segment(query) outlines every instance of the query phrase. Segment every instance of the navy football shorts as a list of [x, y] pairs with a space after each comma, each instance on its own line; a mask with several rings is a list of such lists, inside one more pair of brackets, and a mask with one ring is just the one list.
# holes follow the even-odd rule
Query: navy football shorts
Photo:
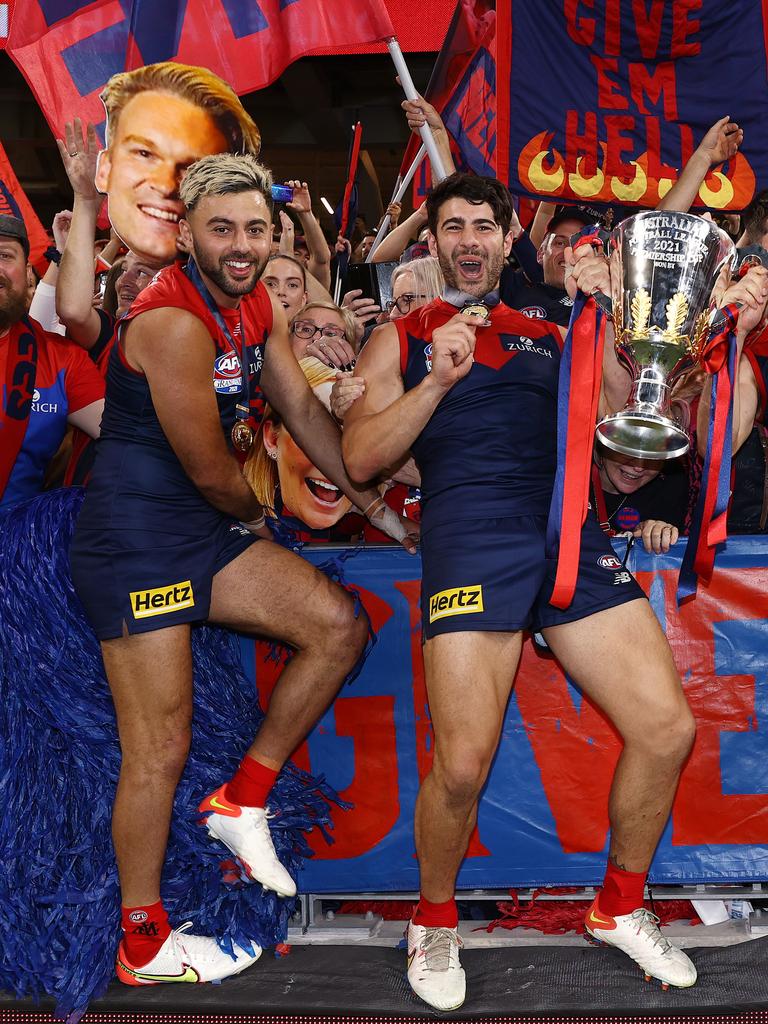
[[515, 631], [523, 629], [536, 630], [581, 619], [597, 612], [646, 596], [631, 574], [623, 568], [606, 535], [590, 512], [582, 530], [579, 572], [574, 598], [568, 609], [561, 610], [549, 604], [556, 574], [556, 562], [545, 557], [546, 516], [532, 516], [479, 519], [436, 524], [421, 534], [422, 580], [421, 601], [424, 640], [443, 633], [466, 631]]
[[233, 519], [214, 513], [207, 533], [176, 535], [165, 531], [146, 529], [112, 531], [87, 527], [76, 530], [70, 553], [73, 584], [98, 639], [105, 640], [123, 636], [123, 623], [129, 634], [150, 632], [178, 624], [202, 621], [208, 617], [213, 576], [258, 540]]

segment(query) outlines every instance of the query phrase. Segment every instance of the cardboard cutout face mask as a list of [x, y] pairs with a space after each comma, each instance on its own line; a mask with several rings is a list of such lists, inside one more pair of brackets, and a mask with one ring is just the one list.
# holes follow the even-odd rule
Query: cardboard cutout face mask
[[[142, 258], [171, 263], [177, 254], [178, 221], [184, 212], [178, 194], [181, 179], [189, 166], [204, 156], [232, 150], [233, 146], [209, 111], [170, 86], [128, 91], [127, 99], [118, 108], [113, 104], [107, 128], [108, 147], [99, 154], [95, 181], [97, 189], [108, 196], [108, 214], [113, 228], [126, 246]], [[214, 77], [205, 69], [188, 69], [205, 76]], [[252, 124], [245, 110], [241, 107], [243, 120]], [[123, 80], [145, 69], [120, 75]], [[238, 106], [234, 94], [231, 101]]]

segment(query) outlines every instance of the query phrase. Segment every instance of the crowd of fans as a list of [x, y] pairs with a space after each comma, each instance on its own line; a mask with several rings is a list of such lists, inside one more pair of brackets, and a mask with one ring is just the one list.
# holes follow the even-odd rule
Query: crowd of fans
[[[73, 206], [54, 217], [48, 269], [39, 281], [27, 263], [28, 245], [22, 224], [12, 218], [0, 218], [1, 272], [16, 255], [25, 275], [16, 288], [14, 274], [3, 274], [0, 316], [6, 329], [27, 312], [50, 336], [60, 393], [55, 402], [37, 384], [33, 396], [30, 425], [4, 481], [0, 507], [21, 501], [48, 487], [87, 482], [103, 399], [107, 359], [117, 336], [120, 320], [136, 297], [166, 263], [165, 258], [127, 251], [113, 230], [105, 239], [96, 227], [103, 197], [97, 189], [99, 149], [94, 130], [74, 121], [58, 144], [73, 193]], [[423, 204], [402, 220], [400, 204], [388, 206], [389, 230], [373, 251], [377, 227], [358, 217], [348, 237], [327, 238], [313, 210], [309, 184], [298, 179], [287, 182], [293, 198], [278, 207], [272, 253], [261, 278], [286, 310], [293, 351], [313, 389], [341, 424], [350, 405], [363, 393], [367, 382], [355, 374], [356, 357], [377, 325], [404, 317], [442, 296], [445, 286], [438, 260], [429, 254], [429, 233]], [[677, 418], [689, 426], [692, 444], [688, 456], [662, 463], [624, 458], [595, 443], [591, 501], [605, 532], [638, 537], [648, 551], [663, 552], [687, 533], [698, 491], [703, 447], [699, 403], [706, 376], [694, 370], [674, 395]], [[343, 494], [307, 460], [269, 406], [243, 471], [272, 521], [301, 541], [351, 541], [379, 539]], [[530, 318], [568, 325], [573, 303], [565, 288], [566, 250], [573, 234], [598, 220], [604, 225], [637, 211], [554, 205], [543, 200], [526, 230], [517, 218], [510, 227], [515, 241], [501, 278], [500, 299]], [[768, 446], [763, 319], [747, 340], [739, 378], [742, 425], [739, 450], [734, 457], [731, 532], [764, 532], [768, 527]], [[738, 149], [742, 132], [725, 117], [710, 130], [660, 207], [681, 211], [688, 210], [705, 174]], [[740, 248], [749, 247], [768, 263], [768, 191], [757, 194], [742, 217], [714, 215]], [[379, 486], [389, 505], [410, 519], [419, 519], [419, 474], [412, 460]], [[447, 134], [438, 113], [424, 100], [403, 103], [412, 130], [429, 123], [448, 168], [454, 167]], [[378, 287], [355, 287], [346, 264], [375, 264]]]

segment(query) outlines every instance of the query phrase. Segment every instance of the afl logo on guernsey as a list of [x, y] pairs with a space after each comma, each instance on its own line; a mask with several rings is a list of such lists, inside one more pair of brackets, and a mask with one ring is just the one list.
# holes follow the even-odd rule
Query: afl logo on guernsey
[[432, 353], [433, 347], [431, 343], [426, 345], [424, 351], [425, 361], [427, 372], [431, 372], [432, 366]]
[[242, 379], [239, 359], [235, 353], [231, 350], [215, 359], [213, 382], [215, 391], [222, 394], [231, 394], [240, 392], [242, 388]]
[[621, 567], [621, 561], [614, 555], [603, 555], [598, 558], [597, 564], [602, 568], [611, 570], [620, 569]]
[[531, 319], [536, 319], [547, 320], [547, 315], [546, 310], [542, 307], [537, 305], [532, 305], [519, 310], [523, 315]]

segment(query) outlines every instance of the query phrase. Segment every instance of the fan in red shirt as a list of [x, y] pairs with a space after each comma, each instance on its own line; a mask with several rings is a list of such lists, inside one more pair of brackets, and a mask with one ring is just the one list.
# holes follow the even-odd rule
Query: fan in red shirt
[[41, 490], [46, 467], [58, 448], [69, 423], [76, 425], [91, 437], [98, 437], [103, 408], [104, 382], [85, 353], [75, 345], [43, 330], [40, 324], [26, 316], [28, 239], [23, 220], [3, 215], [0, 219], [0, 373], [4, 382], [2, 411], [0, 421], [0, 507], [6, 507], [33, 496]]

